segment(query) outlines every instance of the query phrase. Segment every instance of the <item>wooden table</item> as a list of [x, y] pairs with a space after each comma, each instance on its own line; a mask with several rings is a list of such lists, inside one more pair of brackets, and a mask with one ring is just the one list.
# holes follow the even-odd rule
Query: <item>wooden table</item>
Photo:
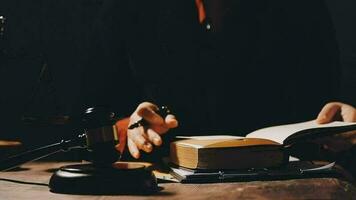
[[[225, 183], [201, 184], [160, 183], [161, 191], [153, 195], [114, 195], [110, 196], [80, 195], [73, 195], [57, 194], [50, 192], [46, 185], [32, 185], [16, 183], [0, 180], [0, 200], [18, 200], [29, 199], [37, 200], [60, 199], [64, 200], [79, 199], [95, 199], [99, 200], [120, 199], [214, 199], [310, 199], [356, 199], [356, 190], [355, 186], [345, 181], [334, 178], [314, 178], [312, 179], [302, 179], [279, 181], [259, 181], [245, 182]], [[0, 172], [0, 178], [48, 184], [49, 179], [54, 170], [61, 166], [71, 164], [67, 162], [35, 162], [23, 165], [23, 170], [6, 172]]]

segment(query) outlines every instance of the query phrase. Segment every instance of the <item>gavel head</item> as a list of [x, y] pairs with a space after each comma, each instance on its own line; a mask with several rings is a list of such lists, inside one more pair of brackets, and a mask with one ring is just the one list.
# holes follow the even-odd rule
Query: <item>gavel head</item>
[[100, 165], [109, 165], [115, 162], [120, 159], [120, 154], [115, 147], [118, 143], [118, 139], [115, 126], [115, 113], [111, 112], [105, 107], [92, 107], [85, 110], [82, 120], [82, 124], [86, 135], [86, 141], [87, 149], [91, 155], [91, 160], [93, 164]]

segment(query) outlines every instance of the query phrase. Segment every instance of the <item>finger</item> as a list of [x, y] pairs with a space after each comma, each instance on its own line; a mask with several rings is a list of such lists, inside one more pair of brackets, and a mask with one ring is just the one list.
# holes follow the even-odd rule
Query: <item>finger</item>
[[165, 123], [168, 128], [176, 128], [178, 125], [178, 121], [175, 117], [174, 115], [170, 114], [168, 114], [165, 118]]
[[129, 138], [136, 144], [137, 148], [144, 151], [148, 153], [152, 151], [152, 144], [150, 144], [145, 133], [143, 132], [145, 131], [143, 127], [139, 128], [138, 128], [131, 130], [128, 134]]
[[329, 103], [324, 106], [318, 115], [316, 122], [320, 124], [323, 124], [331, 122], [336, 115], [339, 110], [340, 112], [341, 107], [341, 103], [335, 102], [331, 102], [333, 103]]
[[164, 122], [163, 118], [158, 114], [156, 112], [158, 108], [157, 109], [150, 107], [142, 107], [137, 110], [137, 115], [143, 118], [148, 122], [151, 124], [163, 124]]
[[158, 106], [157, 106], [154, 104], [150, 102], [142, 102], [144, 103], [140, 103], [137, 108], [138, 109], [147, 107], [148, 109], [148, 107], [154, 110], [158, 110], [159, 109]]
[[341, 109], [341, 115], [344, 121], [347, 122], [356, 122], [356, 110], [353, 106], [345, 104], [342, 104]]
[[128, 148], [130, 153], [134, 158], [138, 159], [140, 157], [140, 153], [139, 150], [134, 142], [129, 138], [128, 139]]
[[154, 145], [159, 146], [162, 144], [162, 140], [159, 134], [152, 129], [147, 129], [147, 133], [149, 141], [151, 141]]
[[160, 125], [151, 125], [150, 128], [154, 130], [154, 131], [160, 135], [161, 135], [169, 131], [169, 129], [176, 128], [178, 126], [178, 122], [174, 116], [175, 115], [167, 115], [167, 117], [165, 119], [165, 123]]

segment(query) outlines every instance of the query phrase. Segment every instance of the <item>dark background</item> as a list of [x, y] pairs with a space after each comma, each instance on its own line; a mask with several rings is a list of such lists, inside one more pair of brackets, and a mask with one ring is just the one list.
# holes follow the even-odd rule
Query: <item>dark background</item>
[[[22, 128], [13, 123], [14, 119], [19, 120], [23, 114], [34, 115], [67, 115], [71, 113], [79, 94], [81, 77], [85, 56], [87, 52], [92, 25], [98, 17], [100, 10], [106, 2], [105, 0], [38, 0], [34, 1], [16, 0], [0, 0], [0, 14], [6, 17], [4, 36], [0, 41], [0, 112], [1, 119], [0, 138], [15, 138], [23, 136]], [[335, 26], [337, 39], [339, 44], [342, 69], [342, 81], [340, 91], [340, 100], [356, 105], [356, 11], [356, 1], [352, 0], [334, 1], [326, 0]], [[69, 130], [59, 128], [54, 131], [48, 129], [49, 134], [60, 135], [60, 132]], [[47, 70], [43, 79], [39, 83], [39, 78], [44, 65]], [[28, 137], [36, 138], [35, 133], [31, 133]], [[42, 127], [42, 131], [46, 133], [47, 129]]]

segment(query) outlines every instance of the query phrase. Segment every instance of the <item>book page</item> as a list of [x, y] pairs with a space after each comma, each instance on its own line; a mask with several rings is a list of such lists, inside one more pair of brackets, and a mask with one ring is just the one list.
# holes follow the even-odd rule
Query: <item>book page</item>
[[[184, 145], [193, 147], [199, 149], [199, 148], [203, 148], [209, 145], [219, 142], [228, 141], [233, 139], [236, 140], [236, 139], [241, 140], [245, 138], [245, 137], [229, 135], [212, 135], [208, 136], [176, 136], [177, 139], [185, 139], [185, 140], [179, 142], [180, 145]], [[197, 142], [193, 142], [192, 140], [196, 141]], [[186, 139], [188, 139], [190, 140], [186, 140]]]
[[315, 120], [311, 120], [313, 121], [310, 121], [299, 123], [283, 125], [270, 127], [265, 128], [257, 130], [247, 135], [246, 136], [246, 137], [251, 138], [263, 138], [272, 140], [282, 144], [287, 137], [299, 131], [314, 128], [336, 127], [351, 125], [355, 125], [356, 123], [352, 123], [344, 122], [337, 121], [326, 124], [317, 124]]

